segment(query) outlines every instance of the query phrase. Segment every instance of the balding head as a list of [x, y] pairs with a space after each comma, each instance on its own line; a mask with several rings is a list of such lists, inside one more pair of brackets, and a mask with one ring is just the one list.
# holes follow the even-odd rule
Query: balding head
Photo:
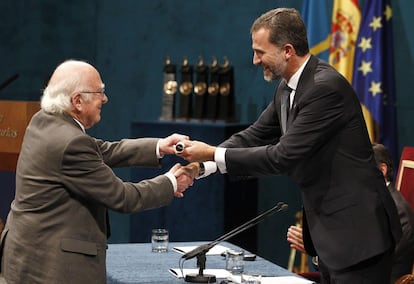
[[68, 60], [59, 65], [55, 70], [52, 75], [49, 81], [48, 86], [60, 84], [58, 83], [65, 81], [69, 78], [72, 78], [73, 81], [78, 81], [79, 84], [82, 84], [82, 81], [89, 73], [94, 71], [97, 72], [95, 68], [90, 64], [83, 61], [72, 60]]
[[70, 112], [72, 107], [71, 102], [71, 97], [75, 92], [89, 89], [91, 85], [98, 83], [100, 88], [104, 88], [98, 71], [91, 65], [83, 61], [75, 60], [68, 60], [58, 66], [53, 73], [43, 94], [41, 101], [41, 106], [47, 113], [57, 113]]

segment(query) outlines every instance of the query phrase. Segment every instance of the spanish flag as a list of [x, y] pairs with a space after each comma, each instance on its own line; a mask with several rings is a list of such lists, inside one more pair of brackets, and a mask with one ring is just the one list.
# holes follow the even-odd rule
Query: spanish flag
[[335, 0], [334, 2], [332, 14], [331, 39], [329, 55], [329, 63], [334, 67], [351, 83], [352, 81], [355, 49], [361, 18], [361, 14], [358, 2], [358, 0]]

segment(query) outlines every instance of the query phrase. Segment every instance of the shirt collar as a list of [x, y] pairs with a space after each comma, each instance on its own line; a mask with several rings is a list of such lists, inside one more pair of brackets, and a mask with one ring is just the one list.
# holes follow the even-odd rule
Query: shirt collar
[[288, 86], [295, 91], [296, 91], [299, 79], [305, 67], [311, 56], [309, 56], [296, 72], [293, 75], [287, 83]]
[[74, 121], [78, 123], [84, 133], [86, 133], [84, 126], [81, 124], [81, 122], [74, 118], [72, 119], [76, 120]]

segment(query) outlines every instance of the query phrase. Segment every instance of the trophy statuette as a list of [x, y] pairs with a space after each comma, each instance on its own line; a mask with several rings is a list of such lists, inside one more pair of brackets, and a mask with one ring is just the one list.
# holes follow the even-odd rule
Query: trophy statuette
[[218, 75], [219, 67], [218, 62], [216, 57], [213, 56], [212, 62], [209, 67], [208, 71], [209, 79], [207, 93], [208, 91], [207, 99], [207, 103], [206, 118], [208, 119], [215, 120], [217, 117], [218, 100], [219, 88], [220, 88], [219, 81], [219, 73]]
[[231, 66], [228, 58], [224, 56], [224, 63], [220, 67], [219, 72], [218, 70], [219, 76], [219, 95], [218, 104], [219, 106], [217, 119], [220, 120], [229, 121], [233, 120], [234, 112], [234, 76], [233, 67]]
[[204, 59], [200, 56], [199, 60], [195, 69], [196, 78], [195, 81], [196, 82], [194, 87], [195, 99], [194, 106], [195, 104], [194, 111], [194, 118], [201, 119], [205, 118], [206, 109], [207, 89], [208, 71], [208, 67], [204, 63]]
[[175, 115], [175, 95], [177, 91], [176, 70], [176, 66], [172, 64], [170, 59], [168, 55], [164, 64], [163, 73], [163, 79], [164, 83], [163, 88], [162, 103], [162, 107], [160, 120], [170, 120], [174, 119]]
[[191, 116], [192, 108], [192, 101], [193, 85], [192, 81], [193, 77], [193, 68], [189, 63], [187, 57], [184, 57], [180, 70], [181, 74], [181, 82], [179, 87], [180, 99], [179, 118], [188, 120]]

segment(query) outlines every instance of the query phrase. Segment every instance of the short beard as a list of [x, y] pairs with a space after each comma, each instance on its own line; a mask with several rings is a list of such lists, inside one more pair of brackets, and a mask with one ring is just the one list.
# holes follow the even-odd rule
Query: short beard
[[264, 80], [268, 82], [271, 82], [279, 79], [281, 77], [276, 75], [272, 72], [268, 72], [270, 73], [265, 74], [267, 73], [264, 73]]

